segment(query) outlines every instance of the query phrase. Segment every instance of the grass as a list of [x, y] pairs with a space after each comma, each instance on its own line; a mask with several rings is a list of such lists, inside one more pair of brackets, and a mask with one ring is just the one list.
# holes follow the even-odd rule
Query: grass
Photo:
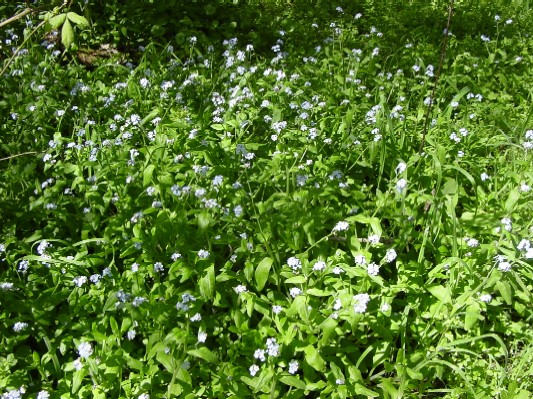
[[[58, 49], [59, 44], [31, 38], [8, 67], [2, 83], [0, 151], [0, 341], [0, 383], [2, 398], [131, 398], [192, 397], [455, 398], [526, 398], [533, 392], [531, 376], [532, 203], [531, 44], [521, 15], [491, 15], [487, 31], [471, 33], [467, 25], [451, 37], [430, 118], [424, 150], [419, 152], [428, 103], [438, 65], [440, 43], [425, 29], [397, 32], [389, 28], [396, 20], [387, 14], [383, 34], [371, 8], [359, 18], [337, 10], [329, 21], [301, 20], [302, 28], [271, 31], [272, 43], [254, 43], [228, 37], [221, 43], [192, 32], [183, 43], [146, 44], [135, 63], [107, 58], [88, 67]], [[4, 30], [5, 53], [23, 41], [23, 31]]]

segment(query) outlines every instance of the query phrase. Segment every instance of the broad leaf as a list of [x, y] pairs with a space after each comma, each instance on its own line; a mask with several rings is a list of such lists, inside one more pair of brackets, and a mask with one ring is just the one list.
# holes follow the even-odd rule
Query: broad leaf
[[68, 12], [66, 15], [67, 18], [72, 22], [79, 26], [84, 27], [89, 25], [89, 21], [84, 17], [74, 12]]
[[69, 20], [67, 19], [66, 18], [62, 28], [61, 39], [62, 44], [64, 45], [67, 50], [70, 46], [71, 46], [74, 41], [74, 32], [71, 24]]
[[267, 281], [273, 261], [270, 257], [265, 257], [258, 265], [255, 271], [254, 277], [255, 277], [257, 291], [261, 291], [263, 289]]

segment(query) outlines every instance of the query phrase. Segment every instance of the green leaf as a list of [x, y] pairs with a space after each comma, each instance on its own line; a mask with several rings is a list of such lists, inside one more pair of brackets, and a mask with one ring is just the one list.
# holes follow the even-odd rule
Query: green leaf
[[87, 372], [85, 367], [81, 369], [74, 372], [72, 384], [72, 390], [71, 388], [72, 393], [76, 393], [79, 389], [85, 376]]
[[314, 296], [323, 297], [331, 296], [331, 293], [329, 292], [314, 288], [312, 288], [307, 290], [306, 289], [306, 294]]
[[504, 207], [507, 213], [511, 213], [512, 212], [514, 207], [520, 198], [520, 194], [518, 190], [515, 189], [510, 192], [509, 196], [506, 201]]
[[506, 281], [501, 281], [501, 280], [496, 283], [496, 286], [505, 302], [509, 305], [513, 304], [512, 303], [512, 292], [510, 284]]
[[357, 394], [362, 395], [369, 397], [377, 397], [380, 395], [379, 394], [369, 389], [358, 383], [357, 382], [354, 386], [354, 390]]
[[303, 276], [297, 276], [289, 278], [284, 282], [287, 284], [303, 284], [306, 282], [306, 278]]
[[155, 165], [151, 164], [144, 169], [143, 174], [143, 185], [144, 187], [148, 186], [151, 182], [152, 176], [155, 169]]
[[198, 229], [203, 232], [207, 230], [213, 220], [212, 216], [207, 212], [202, 212], [197, 215], [197, 217]]
[[273, 261], [270, 257], [265, 257], [258, 265], [255, 271], [254, 277], [255, 277], [257, 291], [261, 291], [266, 284]]
[[71, 46], [74, 41], [74, 32], [71, 24], [69, 20], [67, 19], [66, 18], [62, 28], [61, 39], [62, 44], [64, 45], [67, 50], [70, 46]]
[[205, 300], [212, 300], [214, 296], [215, 288], [215, 272], [214, 265], [212, 265], [205, 270], [205, 274], [200, 280], [200, 291]]
[[466, 310], [465, 319], [465, 329], [467, 330], [471, 330], [475, 325], [476, 324], [480, 317], [480, 309], [479, 304], [475, 303], [469, 305]]
[[109, 320], [112, 332], [118, 338], [120, 338], [121, 337], [120, 330], [118, 326], [118, 324], [114, 317], [111, 316]]
[[189, 355], [197, 357], [207, 361], [207, 362], [212, 363], [217, 363], [218, 360], [216, 355], [207, 348], [205, 347], [201, 347], [200, 349], [196, 349], [190, 350], [187, 352]]
[[426, 288], [429, 292], [443, 303], [448, 304], [452, 302], [450, 293], [448, 289], [441, 285], [436, 285]]
[[311, 345], [308, 346], [304, 348], [305, 358], [306, 362], [315, 369], [320, 372], [324, 372], [325, 370], [325, 365], [326, 365], [323, 359], [317, 350]]
[[174, 372], [176, 368], [176, 363], [172, 356], [168, 354], [163, 351], [158, 351], [156, 355], [156, 360], [163, 365], [168, 372], [173, 373], [175, 373]]
[[381, 381], [380, 385], [384, 392], [388, 393], [391, 398], [395, 398], [398, 397], [398, 392], [396, 388], [394, 386], [391, 379], [389, 378], [382, 378]]
[[67, 18], [72, 22], [81, 27], [84, 27], [89, 25], [89, 22], [85, 17], [81, 16], [74, 12], [68, 12], [66, 15]]
[[411, 379], [422, 380], [424, 377], [422, 373], [411, 368], [407, 367], [406, 368], [407, 373]]
[[160, 109], [158, 108], [156, 108], [150, 112], [146, 117], [144, 117], [140, 123], [140, 126], [144, 126], [147, 123], [151, 121], [159, 115], [160, 111]]
[[329, 339], [335, 331], [336, 326], [337, 328], [337, 323], [334, 319], [330, 318], [328, 318], [321, 324], [322, 336], [320, 340], [320, 341], [322, 345], [326, 345], [329, 343]]
[[51, 18], [48, 22], [50, 25], [54, 30], [60, 28], [58, 27], [62, 26], [66, 19], [66, 14], [59, 14], [61, 15], [57, 15]]
[[278, 380], [285, 384], [302, 390], [306, 390], [306, 385], [303, 381], [298, 378], [294, 376], [284, 376]]

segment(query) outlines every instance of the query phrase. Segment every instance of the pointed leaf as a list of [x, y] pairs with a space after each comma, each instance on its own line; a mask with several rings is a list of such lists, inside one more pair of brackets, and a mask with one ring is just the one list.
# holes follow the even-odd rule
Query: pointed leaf
[[467, 330], [471, 330], [475, 325], [480, 317], [480, 309], [479, 304], [475, 303], [469, 305], [466, 310], [465, 319], [465, 329]]
[[429, 292], [443, 303], [447, 304], [452, 302], [450, 293], [448, 289], [441, 285], [436, 285], [426, 288]]
[[256, 287], [258, 291], [262, 290], [266, 284], [273, 261], [270, 257], [265, 257], [258, 265], [255, 271], [255, 275]]
[[215, 274], [214, 265], [212, 265], [206, 269], [205, 274], [200, 280], [200, 291], [202, 295], [206, 300], [210, 300], [214, 298], [215, 284]]
[[325, 363], [323, 359], [317, 350], [311, 345], [308, 346], [304, 348], [305, 358], [308, 364], [318, 371], [322, 372], [325, 371]]
[[217, 356], [207, 348], [205, 347], [201, 347], [200, 349], [196, 349], [190, 350], [187, 353], [192, 356], [198, 357], [211, 363], [217, 363]]
[[152, 177], [155, 167], [155, 165], [151, 164], [145, 168], [145, 169], [143, 173], [143, 186], [145, 187], [149, 185], [151, 181]]
[[53, 29], [57, 29], [61, 26], [62, 26], [65, 21], [66, 17], [66, 14], [59, 14], [61, 15], [57, 15], [51, 18], [48, 22]]
[[172, 373], [175, 371], [176, 367], [176, 363], [172, 356], [168, 354], [163, 351], [158, 351], [156, 355], [156, 360], [163, 365], [168, 372]]
[[289, 278], [284, 282], [287, 284], [303, 284], [306, 282], [306, 278], [303, 276], [297, 276]]
[[66, 18], [62, 28], [61, 39], [62, 44], [68, 49], [72, 44], [74, 40], [74, 32], [71, 24], [69, 20], [67, 19]]
[[72, 384], [72, 388], [71, 389], [74, 394], [78, 391], [87, 372], [87, 371], [85, 367], [81, 369], [74, 372]]
[[512, 212], [514, 207], [520, 198], [520, 194], [518, 190], [517, 191], [516, 189], [511, 191], [505, 203], [505, 211], [509, 214]]
[[501, 281], [501, 280], [496, 283], [496, 286], [505, 302], [509, 305], [513, 304], [512, 303], [512, 293], [510, 284], [506, 281]]
[[81, 16], [74, 12], [68, 12], [66, 15], [66, 16], [69, 20], [77, 25], [82, 26], [80, 27], [88, 26], [89, 24], [88, 20], [85, 17]]
[[294, 376], [284, 376], [279, 379], [281, 382], [287, 385], [297, 388], [297, 389], [306, 390], [306, 385], [303, 381], [298, 378]]
[[358, 383], [356, 383], [354, 387], [354, 391], [359, 395], [363, 395], [369, 397], [377, 397], [380, 395], [379, 394], [369, 389]]

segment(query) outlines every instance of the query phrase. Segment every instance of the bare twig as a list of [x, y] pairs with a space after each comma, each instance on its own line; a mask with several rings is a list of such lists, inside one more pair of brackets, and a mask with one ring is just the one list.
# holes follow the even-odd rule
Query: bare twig
[[30, 8], [26, 8], [18, 14], [14, 15], [16, 16], [11, 17], [4, 21], [0, 22], [0, 28], [13, 22], [20, 19], [33, 12], [34, 12], [34, 10]]
[[27, 155], [37, 154], [37, 152], [33, 151], [29, 151], [31, 152], [26, 152], [10, 156], [4, 158], [0, 158], [0, 162], [2, 161], [11, 159], [22, 156]]
[[441, 73], [442, 68], [446, 52], [449, 34], [449, 29], [454, 9], [454, 0], [450, 0], [447, 24], [445, 32], [445, 38], [442, 47], [438, 70], [435, 76], [435, 79], [429, 103], [425, 117], [424, 127], [423, 132], [419, 153], [422, 153], [425, 143], [426, 137], [429, 121], [430, 114], [434, 103], [434, 98], [438, 84], [438, 80]]

